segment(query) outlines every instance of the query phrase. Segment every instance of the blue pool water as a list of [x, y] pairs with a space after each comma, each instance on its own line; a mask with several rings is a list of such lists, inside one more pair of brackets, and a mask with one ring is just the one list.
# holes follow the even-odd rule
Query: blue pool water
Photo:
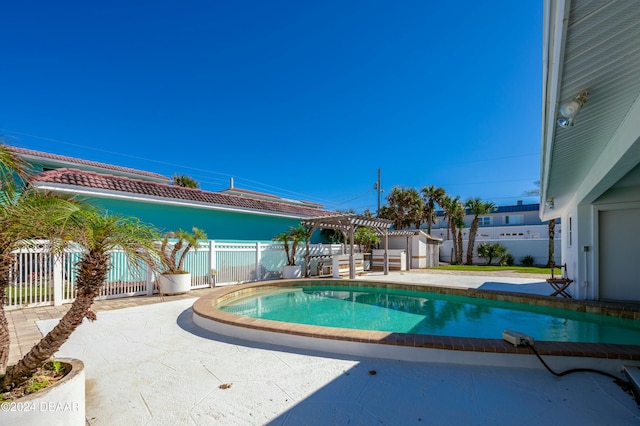
[[463, 337], [500, 338], [504, 329], [516, 330], [531, 336], [536, 340], [574, 342], [608, 343], [640, 345], [640, 321], [525, 304], [482, 299], [453, 295], [392, 289], [342, 286], [326, 287], [313, 286], [265, 290], [250, 296], [231, 300], [219, 309], [236, 314], [263, 319], [320, 326], [407, 333]]

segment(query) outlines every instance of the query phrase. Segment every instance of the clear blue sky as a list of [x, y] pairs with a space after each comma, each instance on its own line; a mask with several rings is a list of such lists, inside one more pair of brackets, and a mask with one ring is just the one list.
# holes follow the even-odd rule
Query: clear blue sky
[[452, 196], [477, 197], [503, 205], [538, 201], [536, 197], [522, 197], [539, 178], [542, 57], [542, 5], [540, 1], [332, 1], [156, 1], [134, 0], [37, 2], [28, 0], [7, 2], [0, 8], [0, 52], [3, 64], [0, 70], [0, 134], [11, 145], [157, 172], [167, 176], [184, 173], [199, 181], [204, 190], [226, 190], [233, 175], [237, 187], [322, 203], [329, 209], [377, 210], [377, 194], [373, 187], [381, 167], [382, 188], [441, 186]]

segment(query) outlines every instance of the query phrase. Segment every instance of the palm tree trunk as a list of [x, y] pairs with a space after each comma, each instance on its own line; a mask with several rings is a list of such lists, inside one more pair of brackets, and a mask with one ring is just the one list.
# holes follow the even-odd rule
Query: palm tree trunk
[[10, 346], [10, 338], [8, 324], [4, 307], [6, 299], [6, 292], [9, 284], [9, 280], [13, 257], [9, 254], [2, 254], [0, 257], [0, 320], [0, 374], [4, 374], [7, 366]]
[[475, 238], [477, 233], [479, 220], [476, 215], [473, 220], [470, 227], [468, 245], [467, 247], [466, 262], [467, 265], [471, 265], [473, 260], [473, 255], [475, 242]]
[[554, 243], [555, 225], [555, 219], [551, 219], [548, 224], [548, 231], [549, 235], [548, 240], [548, 261], [546, 267], [552, 268], [555, 267], [555, 247]]
[[[8, 359], [10, 343], [10, 338], [8, 325], [8, 321], [6, 317], [4, 309], [0, 307], [0, 374], [4, 374], [6, 370]], [[3, 282], [0, 286], [0, 298], [5, 301], [6, 293], [6, 287]]]
[[458, 241], [457, 239], [455, 223], [451, 221], [450, 222], [450, 226], [452, 243], [453, 247], [453, 256], [451, 260], [452, 265], [457, 263], [459, 247], [458, 249]]
[[90, 308], [102, 285], [107, 274], [109, 258], [107, 254], [98, 252], [90, 252], [81, 260], [76, 285], [78, 290], [77, 295], [71, 307], [56, 326], [21, 359], [16, 365], [10, 366], [7, 370], [0, 387], [3, 391], [7, 391], [27, 381], [36, 371], [42, 365], [56, 353], [74, 331], [82, 322], [85, 317], [91, 320], [95, 320], [95, 315]]
[[459, 228], [457, 237], [458, 241], [458, 245], [457, 262], [458, 264], [462, 264], [463, 252], [463, 235], [462, 228]]

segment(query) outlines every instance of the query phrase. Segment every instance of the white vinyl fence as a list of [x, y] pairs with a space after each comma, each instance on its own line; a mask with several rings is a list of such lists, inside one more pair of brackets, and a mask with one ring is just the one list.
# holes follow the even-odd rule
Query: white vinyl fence
[[[486, 242], [491, 243], [498, 243], [507, 248], [508, 251], [514, 258], [516, 265], [520, 264], [525, 256], [533, 256], [535, 265], [543, 265], [547, 263], [548, 257], [548, 239], [503, 239], [499, 240], [476, 240], [474, 247], [473, 264], [486, 264], [486, 259], [478, 257], [477, 250], [479, 245]], [[447, 263], [451, 262], [453, 250], [453, 244], [452, 240], [447, 240], [442, 243], [440, 250], [440, 261]], [[557, 237], [554, 241], [554, 258], [557, 265], [561, 265], [561, 239]], [[465, 262], [468, 243], [468, 240], [463, 240], [463, 260]], [[497, 263], [500, 259], [493, 259], [493, 264]]]
[[[255, 281], [281, 278], [281, 270], [286, 261], [282, 244], [252, 243], [221, 243], [214, 241], [208, 241], [200, 244], [197, 250], [191, 249], [185, 260], [184, 269], [191, 273], [191, 288], [196, 289], [219, 285], [229, 285]], [[6, 294], [5, 308], [10, 309], [71, 303], [75, 296], [76, 265], [83, 252], [78, 248], [69, 248], [63, 254], [54, 256], [49, 253], [47, 242], [43, 241], [33, 248], [14, 251], [15, 260]], [[111, 255], [111, 265], [98, 299], [107, 299], [156, 294], [155, 275], [147, 265], [142, 265], [138, 268], [131, 268], [123, 252], [113, 251]], [[334, 245], [310, 244], [311, 268], [313, 272], [317, 260], [325, 256], [342, 253], [342, 245]], [[296, 264], [304, 265], [305, 247], [301, 245], [297, 249]]]

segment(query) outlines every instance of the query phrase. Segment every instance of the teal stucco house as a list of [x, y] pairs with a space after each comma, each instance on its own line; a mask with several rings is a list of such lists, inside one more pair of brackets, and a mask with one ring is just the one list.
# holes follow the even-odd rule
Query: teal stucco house
[[[301, 219], [332, 214], [319, 204], [285, 199], [272, 195], [234, 188], [232, 183], [226, 191], [213, 192], [175, 186], [169, 178], [155, 173], [15, 147], [9, 147], [30, 164], [35, 175], [32, 184], [41, 190], [64, 194], [73, 194], [86, 199], [89, 203], [110, 213], [136, 217], [144, 222], [152, 224], [164, 232], [180, 229], [190, 230], [194, 226], [203, 229], [210, 239], [225, 241], [269, 241], [275, 236], [299, 224]], [[319, 239], [319, 232], [315, 232], [313, 240]]]

